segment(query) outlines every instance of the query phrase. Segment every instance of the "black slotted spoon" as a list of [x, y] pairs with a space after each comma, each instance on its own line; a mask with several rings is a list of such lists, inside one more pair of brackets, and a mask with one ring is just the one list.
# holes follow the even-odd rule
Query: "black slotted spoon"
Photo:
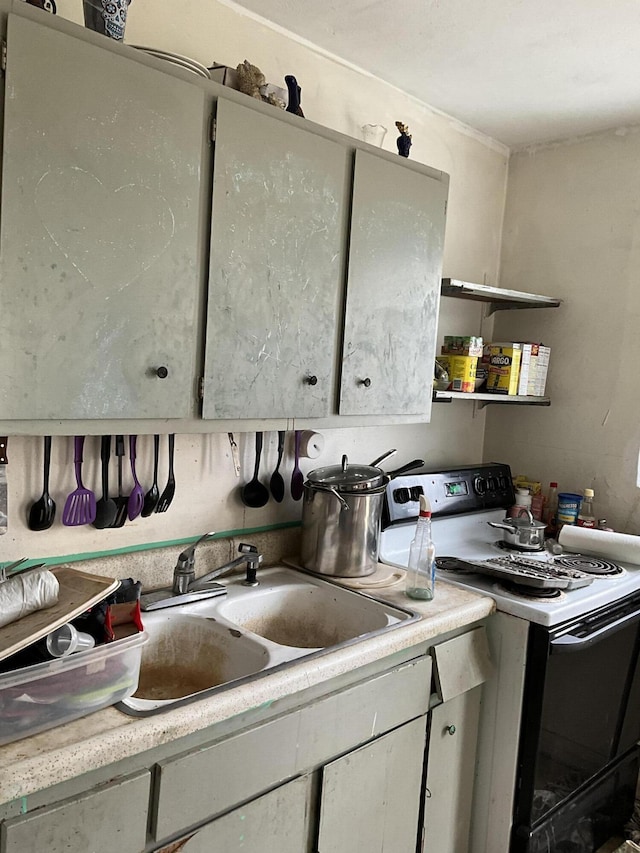
[[174, 459], [175, 441], [175, 435], [171, 433], [168, 437], [169, 467], [169, 473], [167, 483], [158, 501], [155, 512], [160, 513], [167, 511], [175, 495]]
[[154, 437], [154, 452], [153, 475], [153, 481], [152, 485], [145, 495], [142, 511], [141, 513], [142, 517], [149, 517], [156, 509], [160, 496], [157, 479], [158, 475], [159, 447], [159, 442], [160, 438], [157, 433]]

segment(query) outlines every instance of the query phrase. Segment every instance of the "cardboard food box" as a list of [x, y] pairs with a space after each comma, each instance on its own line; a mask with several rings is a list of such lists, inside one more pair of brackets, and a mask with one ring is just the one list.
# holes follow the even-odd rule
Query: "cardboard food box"
[[522, 344], [515, 342], [507, 343], [491, 343], [490, 348], [489, 373], [487, 381], [487, 392], [506, 395], [517, 395], [519, 374], [522, 352]]
[[478, 358], [474, 356], [469, 356], [449, 354], [443, 354], [438, 357], [438, 360], [447, 371], [449, 375], [450, 382], [448, 390], [472, 393], [475, 389], [476, 369]]

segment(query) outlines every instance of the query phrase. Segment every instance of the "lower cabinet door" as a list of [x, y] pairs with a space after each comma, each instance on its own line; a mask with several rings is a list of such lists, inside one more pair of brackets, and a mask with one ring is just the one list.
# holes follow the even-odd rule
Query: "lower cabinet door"
[[161, 848], [182, 853], [311, 853], [312, 848], [311, 835], [311, 776], [307, 775], [294, 780], [236, 809], [204, 826], [188, 839], [175, 847]]
[[418, 821], [427, 718], [423, 716], [354, 751], [327, 765], [323, 768], [318, 845], [318, 853], [415, 853], [418, 834]]
[[423, 853], [470, 853], [469, 840], [475, 769], [481, 687], [477, 687], [432, 709], [427, 764], [426, 791], [423, 845]]

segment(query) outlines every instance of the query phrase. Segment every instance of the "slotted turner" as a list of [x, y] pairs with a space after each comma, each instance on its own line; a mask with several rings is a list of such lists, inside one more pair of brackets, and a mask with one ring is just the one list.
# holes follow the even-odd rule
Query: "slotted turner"
[[77, 488], [68, 496], [64, 507], [62, 519], [64, 526], [77, 526], [94, 523], [96, 515], [96, 501], [95, 494], [90, 490], [84, 487], [81, 476], [83, 457], [84, 436], [74, 436], [74, 463]]

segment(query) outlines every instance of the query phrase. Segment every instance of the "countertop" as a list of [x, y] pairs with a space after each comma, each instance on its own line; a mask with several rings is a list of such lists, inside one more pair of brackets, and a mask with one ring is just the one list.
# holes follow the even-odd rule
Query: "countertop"
[[9, 802], [160, 745], [168, 743], [252, 709], [258, 708], [405, 649], [480, 620], [494, 612], [495, 604], [491, 598], [440, 582], [434, 600], [429, 602], [411, 601], [404, 596], [402, 583], [370, 591], [376, 597], [420, 613], [421, 619], [388, 632], [313, 659], [312, 663], [304, 658], [283, 670], [267, 674], [259, 679], [153, 716], [140, 718], [128, 716], [114, 708], [108, 708], [37, 735], [0, 747], [0, 803]]

